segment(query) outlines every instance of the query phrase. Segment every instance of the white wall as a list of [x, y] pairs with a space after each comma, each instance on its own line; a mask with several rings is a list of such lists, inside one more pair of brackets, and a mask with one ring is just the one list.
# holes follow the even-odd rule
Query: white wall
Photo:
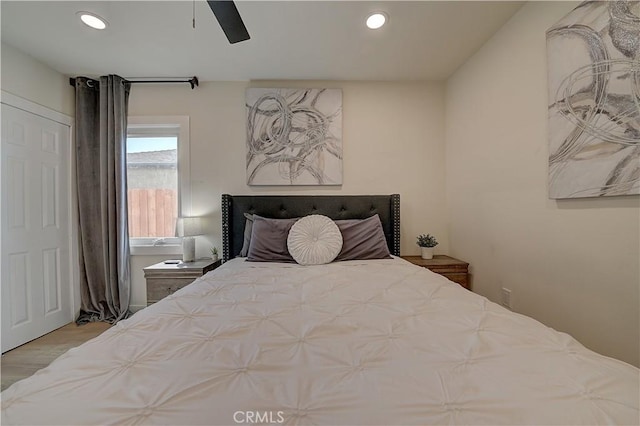
[[570, 333], [586, 346], [601, 353], [639, 366], [639, 261], [640, 202], [637, 196], [553, 201], [547, 197], [547, 161], [548, 153], [545, 30], [579, 3], [559, 2], [530, 2], [523, 7], [489, 42], [448, 80], [446, 89], [447, 191], [451, 253], [471, 263], [474, 291], [499, 302], [501, 287], [511, 288], [513, 309], [535, 318], [556, 329]]
[[69, 83], [69, 78], [41, 63], [33, 58], [9, 45], [1, 43], [1, 89], [8, 92], [67, 115], [75, 116], [75, 104], [74, 89]]
[[[191, 150], [192, 214], [208, 216], [210, 225], [208, 237], [198, 237], [197, 256], [205, 256], [211, 243], [221, 247], [220, 197], [222, 193], [241, 194], [381, 194], [400, 193], [402, 222], [401, 235], [401, 254], [419, 254], [414, 238], [421, 233], [435, 234], [441, 242], [436, 251], [446, 253], [448, 249], [447, 221], [445, 211], [444, 83], [418, 83], [289, 81], [261, 82], [206, 82], [194, 91], [187, 86], [133, 85], [129, 103], [129, 115], [189, 115], [191, 128]], [[338, 187], [250, 187], [246, 185], [245, 158], [245, 88], [250, 87], [318, 87], [339, 88], [343, 89], [343, 136], [344, 172], [343, 185]], [[142, 276], [134, 274], [132, 305], [144, 304], [144, 282]], [[135, 271], [158, 261], [157, 257], [134, 256], [131, 268]]]

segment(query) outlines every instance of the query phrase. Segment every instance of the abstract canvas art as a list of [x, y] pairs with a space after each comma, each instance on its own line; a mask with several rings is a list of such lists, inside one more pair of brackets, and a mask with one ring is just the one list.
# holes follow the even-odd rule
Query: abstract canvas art
[[246, 165], [248, 185], [342, 185], [342, 89], [276, 89], [248, 88], [246, 94], [247, 126], [247, 150]]
[[556, 199], [640, 194], [640, 1], [587, 1], [582, 3], [547, 31], [549, 115], [549, 197]]

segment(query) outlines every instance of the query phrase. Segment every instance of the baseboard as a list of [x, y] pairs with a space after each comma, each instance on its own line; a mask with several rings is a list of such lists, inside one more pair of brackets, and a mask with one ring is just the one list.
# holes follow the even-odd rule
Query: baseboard
[[146, 305], [131, 305], [130, 304], [129, 309], [134, 313], [144, 308], [146, 308]]

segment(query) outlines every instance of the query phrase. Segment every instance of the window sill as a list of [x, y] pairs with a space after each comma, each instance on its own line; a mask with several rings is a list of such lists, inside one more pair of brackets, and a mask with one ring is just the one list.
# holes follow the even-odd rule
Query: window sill
[[183, 251], [181, 245], [159, 245], [155, 246], [147, 245], [132, 245], [130, 248], [130, 254], [133, 255], [182, 255]]

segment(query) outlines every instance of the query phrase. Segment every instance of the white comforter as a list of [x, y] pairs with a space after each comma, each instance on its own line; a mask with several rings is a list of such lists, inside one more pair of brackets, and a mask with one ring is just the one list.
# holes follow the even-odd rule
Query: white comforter
[[513, 313], [429, 271], [396, 258], [388, 260], [340, 262], [321, 266], [251, 263], [235, 259], [164, 300], [141, 311], [91, 341], [66, 353], [45, 369], [2, 392], [2, 424], [168, 424], [173, 425], [266, 423], [339, 425], [400, 424], [639, 424], [639, 370], [625, 363], [596, 354], [567, 335], [555, 331], [527, 317]]

